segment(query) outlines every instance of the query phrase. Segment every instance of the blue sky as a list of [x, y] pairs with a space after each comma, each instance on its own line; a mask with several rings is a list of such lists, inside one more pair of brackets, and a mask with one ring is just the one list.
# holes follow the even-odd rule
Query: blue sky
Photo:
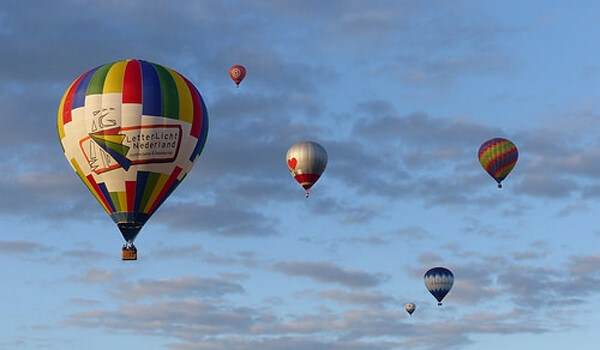
[[[585, 1], [251, 1], [128, 1], [4, 1], [0, 3], [0, 121], [0, 165], [5, 171], [0, 180], [0, 262], [2, 266], [0, 349], [121, 349], [131, 346], [152, 350], [333, 349], [337, 350], [563, 348], [595, 349], [598, 338], [600, 275], [598, 211], [600, 156], [598, 5]], [[191, 80], [203, 95], [209, 112], [210, 128], [205, 150], [184, 182], [144, 227], [136, 242], [141, 257], [134, 263], [120, 261], [121, 235], [71, 169], [62, 153], [56, 131], [56, 112], [63, 93], [75, 78], [93, 66], [128, 58], [149, 60], [177, 70]], [[328, 150], [329, 165], [307, 200], [287, 170], [284, 157], [290, 145], [305, 139], [317, 141]], [[520, 159], [500, 191], [475, 158], [481, 142], [497, 136], [509, 138], [519, 147]], [[437, 264], [453, 270], [456, 284], [439, 309], [423, 285], [422, 275]], [[226, 74], [232, 64], [243, 64], [249, 73], [238, 90]], [[411, 318], [402, 308], [408, 301], [418, 306]]]

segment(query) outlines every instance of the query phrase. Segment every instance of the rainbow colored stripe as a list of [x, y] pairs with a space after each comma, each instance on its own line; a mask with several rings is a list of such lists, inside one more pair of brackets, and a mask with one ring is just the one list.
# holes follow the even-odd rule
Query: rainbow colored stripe
[[518, 157], [518, 151], [516, 146], [509, 140], [501, 138], [493, 138], [483, 143], [480, 148], [478, 154], [480, 163], [487, 173], [491, 176], [500, 184], [509, 174], [516, 164]]
[[205, 144], [208, 131], [208, 120], [206, 116], [206, 107], [200, 94], [191, 82], [177, 72], [157, 64], [141, 60], [132, 59], [110, 63], [95, 68], [83, 74], [69, 87], [60, 103], [58, 113], [58, 133], [61, 140], [65, 137], [64, 126], [72, 121], [72, 111], [85, 105], [86, 96], [97, 94], [122, 93], [122, 104], [142, 104], [142, 115], [153, 116], [160, 116], [179, 120], [192, 124], [190, 135], [199, 140], [189, 158], [192, 163], [202, 151]]
[[[85, 175], [78, 163], [73, 159], [70, 160], [77, 174], [104, 209], [113, 219], [117, 223], [124, 221], [142, 223], [146, 221], [182, 181], [177, 179], [181, 172], [182, 168], [176, 167], [170, 175], [151, 172], [138, 171], [136, 181], [125, 181], [126, 191], [120, 192], [108, 192], [106, 185], [102, 182], [96, 182], [92, 175]], [[136, 217], [145, 218], [142, 222]]]

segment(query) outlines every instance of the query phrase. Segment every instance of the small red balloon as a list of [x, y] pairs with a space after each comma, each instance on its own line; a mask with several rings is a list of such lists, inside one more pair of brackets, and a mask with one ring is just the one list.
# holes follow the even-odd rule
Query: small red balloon
[[229, 73], [230, 77], [239, 88], [239, 85], [244, 78], [246, 74], [246, 70], [244, 66], [240, 65], [235, 65], [230, 68]]

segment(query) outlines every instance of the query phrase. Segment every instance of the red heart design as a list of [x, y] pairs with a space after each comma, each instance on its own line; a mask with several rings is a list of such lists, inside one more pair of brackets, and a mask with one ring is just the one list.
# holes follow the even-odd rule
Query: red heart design
[[295, 170], [295, 169], [297, 165], [297, 160], [296, 158], [292, 158], [287, 161], [288, 166], [292, 169]]

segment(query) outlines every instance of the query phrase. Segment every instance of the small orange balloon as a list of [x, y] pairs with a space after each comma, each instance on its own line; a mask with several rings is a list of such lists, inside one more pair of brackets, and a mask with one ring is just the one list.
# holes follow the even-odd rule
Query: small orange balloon
[[240, 65], [235, 65], [230, 68], [229, 73], [230, 77], [239, 88], [239, 85], [244, 78], [246, 74], [246, 70], [244, 66]]

